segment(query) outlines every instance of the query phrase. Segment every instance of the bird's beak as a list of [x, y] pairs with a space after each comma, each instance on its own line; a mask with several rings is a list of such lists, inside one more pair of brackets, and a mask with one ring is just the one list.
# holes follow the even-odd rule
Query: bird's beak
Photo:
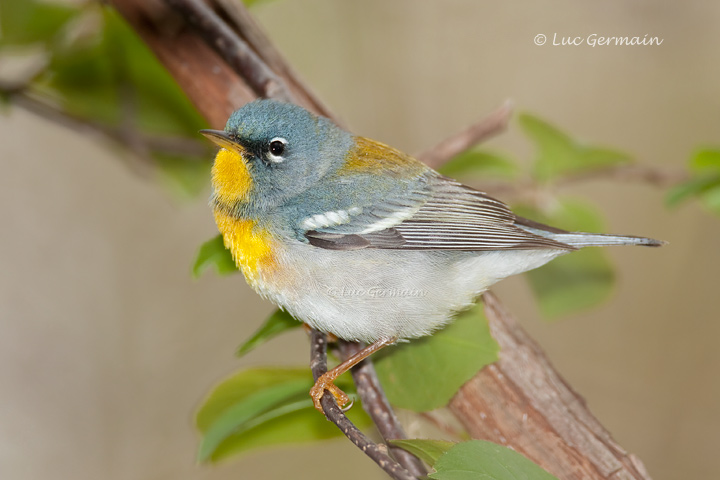
[[219, 146], [226, 149], [236, 151], [242, 153], [244, 149], [240, 144], [236, 142], [224, 131], [220, 130], [205, 129], [198, 132], [203, 135], [210, 140]]

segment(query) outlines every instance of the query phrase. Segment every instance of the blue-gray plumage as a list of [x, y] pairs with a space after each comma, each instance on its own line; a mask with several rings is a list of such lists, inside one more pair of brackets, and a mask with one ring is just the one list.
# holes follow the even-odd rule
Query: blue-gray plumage
[[218, 155], [213, 172], [214, 195], [212, 203], [220, 230], [249, 283], [261, 294], [312, 327], [347, 340], [374, 342], [378, 345], [427, 335], [449, 322], [455, 313], [471, 305], [482, 292], [502, 278], [536, 268], [556, 257], [585, 246], [624, 245], [661, 245], [659, 241], [638, 237], [568, 232], [515, 216], [505, 204], [434, 171], [413, 158], [386, 145], [347, 133], [325, 118], [318, 117], [297, 106], [262, 99], [246, 105], [231, 115], [224, 132], [204, 131], [206, 135], [224, 148]]

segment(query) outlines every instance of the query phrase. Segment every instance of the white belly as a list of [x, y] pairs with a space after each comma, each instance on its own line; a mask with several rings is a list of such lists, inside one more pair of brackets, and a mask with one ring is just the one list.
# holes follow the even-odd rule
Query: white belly
[[434, 252], [367, 249], [348, 251], [326, 250], [304, 244], [294, 243], [278, 257], [278, 271], [294, 273], [265, 279], [265, 286], [259, 293], [316, 329], [333, 334], [343, 339], [369, 342], [382, 338], [412, 338], [424, 336], [448, 323], [456, 312], [469, 307], [483, 291], [502, 278], [536, 268], [565, 252], [561, 250], [512, 250], [485, 252]]

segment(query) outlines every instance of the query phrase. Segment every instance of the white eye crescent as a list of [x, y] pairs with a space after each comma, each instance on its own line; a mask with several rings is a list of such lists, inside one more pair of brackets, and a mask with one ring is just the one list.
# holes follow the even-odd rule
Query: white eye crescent
[[287, 144], [287, 140], [281, 137], [274, 137], [269, 143], [267, 157], [271, 162], [275, 163], [279, 163], [284, 161], [283, 155]]

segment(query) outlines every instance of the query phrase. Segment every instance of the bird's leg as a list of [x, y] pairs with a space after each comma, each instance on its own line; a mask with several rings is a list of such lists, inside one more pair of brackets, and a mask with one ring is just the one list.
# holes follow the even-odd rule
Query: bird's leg
[[[339, 339], [335, 335], [331, 333], [326, 333], [329, 344], [337, 341]], [[310, 335], [313, 329], [306, 323], [302, 323], [301, 326], [307, 335]]]
[[353, 367], [372, 354], [383, 348], [396, 342], [398, 338], [392, 338], [388, 339], [380, 339], [367, 346], [350, 357], [334, 368], [319, 377], [310, 391], [310, 395], [313, 400], [315, 408], [321, 412], [324, 413], [321, 403], [321, 398], [326, 390], [332, 394], [341, 408], [348, 403], [350, 399], [347, 394], [334, 385], [334, 381], [341, 375]]

